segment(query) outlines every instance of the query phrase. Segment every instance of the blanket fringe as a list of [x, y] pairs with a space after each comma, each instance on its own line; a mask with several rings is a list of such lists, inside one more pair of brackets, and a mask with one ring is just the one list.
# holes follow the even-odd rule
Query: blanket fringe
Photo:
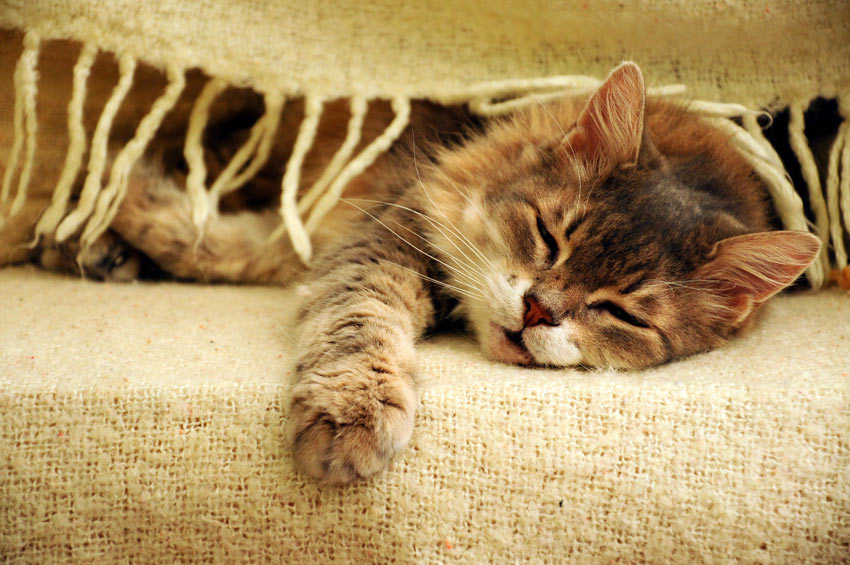
[[207, 173], [204, 157], [203, 140], [203, 134], [210, 117], [210, 107], [218, 95], [226, 89], [227, 84], [223, 79], [212, 78], [205, 85], [195, 102], [190, 114], [184, 146], [184, 155], [188, 168], [185, 188], [191, 204], [193, 213], [192, 220], [198, 230], [202, 235], [209, 213], [209, 201], [205, 184]]
[[[841, 100], [838, 107], [845, 119], [840, 126], [829, 154], [827, 169], [826, 188], [830, 235], [835, 256], [835, 263], [838, 270], [844, 269], [848, 263], [848, 259], [844, 243], [844, 232], [842, 228], [840, 205], [843, 204], [845, 226], [850, 226], [850, 195], [847, 191], [847, 186], [850, 182], [850, 149], [848, 145], [850, 141], [850, 123], [845, 100]], [[843, 161], [843, 171], [839, 165], [839, 161]], [[841, 184], [845, 185], [841, 191]], [[843, 197], [846, 202], [841, 202]]]
[[389, 126], [359, 154], [344, 167], [313, 208], [306, 223], [307, 230], [311, 233], [315, 231], [323, 217], [328, 213], [339, 200], [346, 185], [371, 165], [382, 153], [386, 151], [401, 134], [409, 122], [411, 109], [410, 98], [399, 96], [393, 99], [391, 103], [395, 116]]
[[363, 97], [355, 96], [350, 99], [350, 109], [351, 115], [347, 127], [347, 133], [343, 143], [337, 151], [319, 178], [310, 188], [298, 202], [298, 211], [303, 216], [322, 194], [331, 182], [335, 178], [350, 159], [362, 135], [362, 128], [368, 108], [368, 100]]
[[300, 258], [307, 264], [310, 260], [312, 249], [309, 236], [299, 215], [296, 201], [300, 180], [301, 170], [305, 156], [312, 146], [318, 129], [319, 122], [323, 109], [323, 98], [315, 96], [308, 96], [305, 102], [305, 114], [291, 155], [282, 180], [280, 215], [284, 221], [270, 237], [269, 242], [279, 239], [285, 231], [289, 236], [294, 249]]
[[116, 156], [111, 168], [109, 184], [100, 192], [94, 212], [89, 219], [81, 238], [82, 248], [86, 249], [106, 230], [116, 214], [128, 187], [130, 172], [155, 134], [167, 113], [176, 103], [185, 86], [185, 77], [182, 69], [170, 66], [167, 72], [169, 82], [163, 93], [153, 104], [148, 113], [140, 121], [133, 139], [126, 144]]
[[[12, 183], [22, 148], [26, 145], [26, 152], [16, 194], [8, 216], [14, 216], [22, 207], [25, 201], [35, 155], [37, 122], [36, 118], [37, 66], [41, 39], [34, 31], [28, 31], [23, 38], [24, 48], [17, 65], [14, 75], [15, 97], [14, 122], [14, 141], [0, 191], [0, 204], [5, 204], [10, 196]], [[2, 227], [4, 218], [0, 216], [0, 227]]]
[[221, 197], [240, 188], [262, 168], [268, 160], [281, 117], [285, 99], [281, 92], [268, 92], [264, 97], [265, 110], [263, 116], [254, 124], [246, 141], [233, 156], [230, 161], [213, 183], [209, 191], [209, 209], [212, 216], [217, 215], [219, 201]]
[[815, 233], [823, 242], [820, 255], [821, 267], [826, 278], [829, 273], [829, 262], [828, 251], [830, 240], [830, 222], [826, 202], [824, 198], [816, 162], [807, 141], [804, 130], [804, 111], [808, 106], [811, 100], [800, 100], [791, 104], [789, 108], [789, 141], [801, 167], [802, 174], [807, 186], [810, 206], [815, 216]]
[[[843, 234], [850, 234], [850, 92], [842, 94], [839, 98], [839, 109], [844, 121], [844, 125], [843, 144], [841, 156], [842, 165], [840, 183], [840, 203], [843, 214], [844, 227]], [[847, 271], [847, 264], [842, 269]], [[839, 143], [838, 138], [835, 143]]]
[[69, 142], [65, 160], [58, 182], [54, 190], [51, 203], [40, 218], [35, 230], [35, 238], [31, 245], [37, 244], [41, 237], [53, 233], [65, 214], [70, 200], [72, 187], [82, 165], [82, 161], [86, 148], [86, 137], [83, 121], [83, 111], [88, 77], [98, 52], [96, 45], [92, 43], [85, 43], [82, 48], [73, 72], [72, 94], [68, 106], [68, 122]]
[[[137, 62], [129, 53], [118, 54], [119, 77], [99, 117], [90, 144], [87, 170], [75, 208], [69, 212], [73, 189], [88, 145], [82, 119], [88, 79], [99, 50], [95, 43], [84, 43], [75, 64], [71, 95], [67, 108], [68, 146], [61, 172], [50, 203], [37, 222], [31, 247], [50, 235], [59, 243], [82, 230], [81, 241], [84, 250], [109, 227], [127, 191], [130, 173], [185, 88], [185, 69], [167, 66], [167, 85], [139, 123], [133, 138], [115, 153], [106, 187], [101, 186], [109, 162], [108, 141], [114, 118], [133, 83]], [[764, 136], [758, 118], [767, 114], [738, 105], [692, 100], [686, 102], [690, 110], [723, 129], [766, 184], [785, 228], [812, 231], [824, 241], [824, 249], [807, 271], [810, 284], [817, 289], [830, 281], [830, 249], [838, 271], [848, 268], [847, 236], [850, 231], [850, 92], [838, 96], [840, 113], [844, 119], [830, 151], [824, 185], [805, 133], [804, 113], [811, 100], [796, 100], [790, 105], [789, 142], [800, 164], [815, 224], [807, 223], [802, 197], [795, 190], [777, 153]], [[350, 97], [350, 115], [345, 139], [315, 182], [299, 196], [304, 160], [314, 143], [326, 99], [316, 94], [305, 95], [305, 113], [281, 182], [280, 224], [269, 240], [275, 240], [287, 234], [299, 258], [307, 264], [312, 256], [311, 236], [339, 200], [346, 186], [387, 151], [409, 123], [412, 97], [399, 95], [390, 100], [395, 116], [385, 130], [355, 156], [355, 151], [361, 141], [370, 98], [357, 95]], [[192, 206], [192, 220], [199, 232], [197, 244], [202, 244], [208, 221], [217, 214], [220, 198], [242, 187], [267, 163], [274, 145], [286, 97], [283, 91], [264, 92], [265, 111], [250, 130], [249, 136], [208, 188], [202, 136], [210, 120], [211, 106], [230, 84], [213, 76], [195, 99], [188, 122], [183, 152], [189, 168], [185, 187]], [[20, 172], [8, 216], [20, 212], [27, 197], [36, 154], [38, 62], [42, 39], [34, 30], [24, 34], [23, 49], [14, 71], [14, 135], [0, 189], [0, 207], [12, 199], [15, 177]], [[601, 85], [599, 78], [583, 76], [559, 76], [533, 79], [518, 79], [475, 84], [462, 90], [429, 99], [442, 104], [467, 104], [471, 111], [483, 116], [500, 115], [528, 105], [589, 92]], [[683, 96], [684, 85], [670, 85], [648, 89], [652, 96]], [[6, 221], [0, 212], [0, 228]], [[729, 118], [740, 119], [741, 127]]]
[[95, 201], [102, 187], [102, 177], [107, 163], [108, 151], [108, 139], [111, 126], [120, 106], [131, 86], [136, 66], [136, 59], [126, 53], [119, 56], [119, 79], [99, 118], [92, 140], [87, 174], [77, 206], [58, 226], [56, 232], [56, 241], [62, 242], [77, 231], [83, 223], [91, 214], [95, 205]]

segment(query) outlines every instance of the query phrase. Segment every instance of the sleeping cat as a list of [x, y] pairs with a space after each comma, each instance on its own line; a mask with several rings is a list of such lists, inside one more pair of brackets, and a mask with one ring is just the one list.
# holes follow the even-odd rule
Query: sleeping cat
[[[588, 99], [535, 106], [492, 124], [454, 147], [431, 146], [430, 158], [399, 150], [368, 171], [316, 237], [317, 257], [302, 280], [297, 367], [287, 427], [299, 468], [329, 483], [346, 483], [381, 472], [411, 438], [416, 402], [416, 341], [447, 316], [467, 320], [486, 356], [501, 362], [525, 365], [641, 368], [719, 347], [751, 323], [759, 306], [798, 277], [819, 252], [820, 240], [805, 232], [771, 231], [768, 198], [764, 186], [723, 134], [677, 105], [646, 98], [643, 76], [636, 64], [624, 63]], [[141, 168], [111, 230], [177, 277], [258, 282], [289, 281], [298, 271], [298, 261], [286, 243], [265, 243], [280, 219], [273, 212], [247, 212], [217, 215], [198, 247], [186, 195], [151, 169]], [[101, 255], [89, 264], [108, 273], [135, 260], [113, 234], [107, 234]]]

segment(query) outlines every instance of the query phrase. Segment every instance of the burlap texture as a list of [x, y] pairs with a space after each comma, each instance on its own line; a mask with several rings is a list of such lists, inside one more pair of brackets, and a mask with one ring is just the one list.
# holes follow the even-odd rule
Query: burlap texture
[[623, 59], [634, 59], [646, 69], [650, 84], [685, 83], [695, 98], [743, 103], [754, 107], [771, 106], [818, 95], [833, 96], [850, 85], [846, 62], [850, 59], [850, 4], [842, 0], [815, 2], [733, 2], [665, 0], [651, 3], [631, 3], [614, 0], [587, 1], [439, 0], [416, 2], [342, 0], [333, 2], [296, 2], [216, 0], [202, 2], [165, 0], [74, 0], [72, 10], [65, 1], [6, 0], [0, 11], [0, 25], [37, 30], [46, 37], [94, 40], [106, 51], [126, 52], [159, 66], [172, 62], [187, 68], [199, 66], [211, 75], [264, 90], [279, 89], [291, 94], [439, 97], [465, 91], [473, 82], [577, 74], [601, 77]]
[[112, 285], [57, 277], [27, 269], [0, 270], [0, 470], [0, 554], [15, 563], [364, 562], [435, 563], [655, 562], [840, 563], [850, 556], [850, 384], [848, 369], [850, 300], [837, 291], [778, 298], [761, 327], [723, 350], [643, 372], [524, 370], [485, 361], [470, 338], [443, 336], [420, 346], [424, 384], [414, 440], [390, 471], [364, 486], [324, 489], [295, 473], [282, 434], [291, 359], [286, 328], [293, 295], [281, 289], [169, 284]]

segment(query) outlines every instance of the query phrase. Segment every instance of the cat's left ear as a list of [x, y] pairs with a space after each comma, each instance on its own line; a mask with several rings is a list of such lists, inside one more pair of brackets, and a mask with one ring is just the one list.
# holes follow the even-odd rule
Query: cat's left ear
[[568, 135], [564, 143], [568, 156], [579, 157], [587, 162], [604, 168], [611, 165], [630, 166], [655, 156], [655, 149], [645, 132], [645, 112], [646, 92], [644, 78], [640, 69], [634, 62], [626, 62], [617, 67], [591, 97], [577, 120], [574, 128]]
[[761, 303], [793, 283], [812, 262], [820, 251], [822, 241], [810, 233], [794, 231], [774, 231], [748, 234], [724, 239], [716, 244], [707, 263], [696, 272], [695, 280], [713, 284], [715, 292], [720, 298], [723, 307], [730, 315], [733, 322], [742, 322]]

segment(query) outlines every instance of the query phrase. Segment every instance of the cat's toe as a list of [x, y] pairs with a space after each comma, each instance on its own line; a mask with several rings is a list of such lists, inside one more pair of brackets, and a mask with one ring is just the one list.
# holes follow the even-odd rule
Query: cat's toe
[[89, 278], [113, 281], [129, 281], [138, 278], [142, 265], [142, 258], [140, 253], [131, 247], [113, 232], [107, 230], [87, 248], [82, 248], [78, 239], [72, 238], [60, 243], [48, 241], [35, 250], [34, 258], [44, 269], [56, 271], [82, 274]]
[[103, 234], [90, 246], [84, 250], [80, 259], [84, 272], [88, 276], [105, 280], [124, 282], [137, 279], [142, 265], [141, 254], [112, 232], [107, 231]]
[[412, 387], [402, 379], [376, 379], [372, 376], [361, 379], [341, 376], [334, 377], [315, 377], [304, 380], [294, 388], [287, 425], [287, 432], [294, 451], [295, 462], [301, 471], [328, 484], [346, 484], [376, 475], [387, 467], [392, 459], [408, 442], [412, 433], [415, 399]]

